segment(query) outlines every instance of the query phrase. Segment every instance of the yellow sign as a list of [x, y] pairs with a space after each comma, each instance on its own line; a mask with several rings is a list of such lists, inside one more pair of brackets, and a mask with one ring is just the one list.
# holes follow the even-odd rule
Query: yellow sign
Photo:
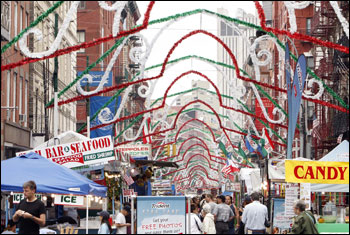
[[286, 182], [303, 183], [329, 184], [349, 184], [349, 162], [342, 162], [320, 161], [303, 161], [289, 160], [285, 160], [285, 170]]

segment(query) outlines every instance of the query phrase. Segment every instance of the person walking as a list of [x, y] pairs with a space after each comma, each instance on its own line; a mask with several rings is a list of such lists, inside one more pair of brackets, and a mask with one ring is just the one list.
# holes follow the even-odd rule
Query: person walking
[[201, 212], [203, 219], [204, 217], [202, 229], [203, 234], [216, 234], [216, 231], [214, 219], [214, 215], [209, 212], [211, 212], [211, 208], [209, 204], [205, 204], [202, 209], [202, 214]]
[[238, 234], [244, 234], [245, 230], [245, 226], [243, 222], [242, 221], [242, 217], [245, 206], [251, 203], [252, 202], [250, 196], [246, 196], [243, 202], [242, 203], [242, 207], [240, 208], [238, 214], [239, 212], [239, 225]]
[[230, 207], [234, 214], [234, 218], [231, 219], [233, 220], [229, 220], [229, 234], [235, 234], [235, 228], [234, 219], [235, 217], [237, 222], [236, 225], [238, 229], [239, 221], [239, 215], [238, 211], [236, 207], [232, 201], [232, 197], [230, 196], [225, 196], [225, 203]]
[[225, 203], [225, 196], [221, 195], [217, 197], [218, 204], [214, 210], [213, 213], [216, 223], [216, 230], [217, 234], [228, 234], [229, 230], [228, 222], [234, 218], [234, 216], [233, 212], [230, 207], [226, 204]]
[[36, 185], [34, 181], [28, 181], [23, 184], [23, 191], [25, 199], [21, 200], [13, 217], [13, 221], [18, 223], [19, 230], [19, 234], [39, 234], [40, 226], [42, 227], [45, 226], [46, 220], [46, 212], [45, 207], [43, 202], [35, 197]]
[[265, 234], [266, 232], [265, 221], [269, 220], [268, 219], [268, 211], [266, 206], [260, 203], [259, 198], [259, 193], [255, 192], [254, 191], [251, 195], [252, 203], [246, 206], [243, 212], [242, 219], [242, 221], [245, 225], [245, 230], [246, 230], [248, 234]]
[[110, 214], [106, 211], [102, 211], [98, 213], [97, 213], [100, 217], [101, 223], [100, 227], [98, 231], [98, 234], [111, 234], [112, 230], [111, 226], [109, 222]]
[[131, 226], [131, 224], [130, 223], [126, 223], [126, 216], [131, 213], [131, 211], [130, 206], [126, 205], [127, 206], [124, 206], [122, 210], [118, 214], [116, 218], [115, 224], [117, 228], [117, 230], [116, 234], [127, 234], [127, 227]]
[[316, 224], [316, 220], [314, 216], [311, 212], [307, 211], [305, 211], [306, 206], [304, 201], [300, 200], [294, 205], [294, 211], [297, 216], [294, 220], [294, 222], [291, 230], [293, 234], [319, 234], [315, 224]]
[[[187, 230], [188, 232], [190, 228], [191, 234], [201, 234], [202, 228], [202, 223], [199, 218], [198, 215], [198, 207], [197, 205], [192, 203], [191, 206], [191, 228], [188, 227], [188, 223], [187, 226]], [[187, 222], [187, 218], [188, 218], [187, 216], [186, 220]], [[188, 214], [187, 215], [188, 217]]]
[[217, 205], [214, 201], [214, 198], [212, 194], [207, 194], [205, 199], [206, 203], [208, 203], [210, 205], [211, 209], [211, 214], [213, 214], [213, 212]]

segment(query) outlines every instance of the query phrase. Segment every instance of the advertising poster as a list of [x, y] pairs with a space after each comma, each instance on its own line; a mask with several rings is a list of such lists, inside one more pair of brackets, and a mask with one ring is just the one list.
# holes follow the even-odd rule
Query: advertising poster
[[186, 223], [186, 208], [185, 210], [186, 202], [185, 197], [176, 197], [172, 196], [162, 197], [152, 197], [147, 196], [143, 197], [137, 197], [137, 234], [185, 234]]
[[288, 232], [291, 227], [291, 220], [286, 216], [285, 215], [285, 199], [275, 198], [273, 202], [274, 203], [273, 210], [273, 229], [274, 233], [281, 234]]
[[301, 183], [300, 186], [300, 200], [303, 200], [305, 202], [306, 206], [306, 210], [310, 210], [311, 206], [311, 187], [310, 183]]
[[125, 153], [132, 157], [135, 160], [149, 160], [151, 155], [152, 148], [151, 145], [145, 144], [140, 144], [138, 145], [121, 145], [117, 147], [116, 146], [116, 151], [118, 151], [125, 154]]
[[285, 192], [285, 216], [289, 217], [290, 218], [295, 216], [294, 209], [294, 204], [299, 198], [299, 192], [298, 194], [299, 189], [299, 185], [296, 183], [286, 183]]
[[32, 150], [24, 152], [20, 152], [16, 153], [16, 156], [20, 156], [30, 152], [35, 152], [40, 155], [56, 163], [64, 166], [70, 168], [77, 167], [105, 162], [107, 162], [114, 159], [114, 148], [111, 136], [106, 136], [104, 137], [96, 138], [72, 143], [53, 146], [41, 149]]

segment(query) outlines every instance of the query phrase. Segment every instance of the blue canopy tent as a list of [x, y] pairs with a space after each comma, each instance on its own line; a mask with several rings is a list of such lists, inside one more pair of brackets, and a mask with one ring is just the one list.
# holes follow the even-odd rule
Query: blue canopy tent
[[32, 179], [37, 185], [37, 193], [48, 193], [67, 194], [84, 195], [90, 195], [106, 197], [107, 188], [92, 181], [70, 169], [55, 163], [33, 152], [28, 153], [28, 154], [2, 161], [1, 162], [1, 191], [23, 192], [23, 183]]

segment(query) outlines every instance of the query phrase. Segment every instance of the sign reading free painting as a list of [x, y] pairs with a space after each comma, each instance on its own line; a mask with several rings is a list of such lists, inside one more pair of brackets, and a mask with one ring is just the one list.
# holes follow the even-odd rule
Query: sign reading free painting
[[17, 157], [33, 151], [46, 158], [54, 162], [69, 168], [82, 166], [85, 165], [89, 165], [103, 162], [107, 162], [114, 159], [113, 143], [111, 137], [112, 136], [106, 136], [97, 138], [66, 144], [53, 146], [41, 149], [33, 150], [22, 152], [16, 153]]

